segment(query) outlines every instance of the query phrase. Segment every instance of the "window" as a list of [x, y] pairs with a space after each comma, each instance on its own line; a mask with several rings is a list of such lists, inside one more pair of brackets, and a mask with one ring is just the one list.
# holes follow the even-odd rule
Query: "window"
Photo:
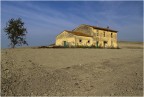
[[104, 43], [104, 47], [107, 47], [107, 41], [102, 42]]
[[99, 36], [99, 33], [97, 31], [97, 36]]
[[113, 33], [111, 33], [111, 38], [113, 38]]
[[90, 40], [88, 40], [88, 43], [90, 43]]
[[104, 38], [105, 36], [105, 31], [104, 33]]
[[80, 42], [82, 42], [81, 38], [79, 41]]

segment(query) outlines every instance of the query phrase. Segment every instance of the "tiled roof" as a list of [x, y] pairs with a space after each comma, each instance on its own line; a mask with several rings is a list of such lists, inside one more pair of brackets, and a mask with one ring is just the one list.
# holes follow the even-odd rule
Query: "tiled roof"
[[107, 31], [118, 32], [118, 31], [107, 28], [100, 27], [94, 26], [83, 24], [81, 25], [85, 25], [91, 27], [95, 29], [98, 29]]
[[90, 35], [79, 32], [67, 31], [66, 29], [65, 31], [78, 36], [82, 36], [89, 37], [93, 37], [91, 36]]

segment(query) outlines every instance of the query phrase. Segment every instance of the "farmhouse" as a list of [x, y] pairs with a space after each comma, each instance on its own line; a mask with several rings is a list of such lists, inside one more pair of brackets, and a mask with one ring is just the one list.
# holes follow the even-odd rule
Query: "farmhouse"
[[117, 46], [117, 33], [118, 31], [110, 29], [108, 28], [110, 27], [105, 28], [94, 26], [82, 24], [83, 25], [78, 26], [78, 27], [71, 31], [64, 30], [63, 32], [56, 36], [56, 46], [73, 47], [89, 47], [93, 46], [98, 47], [103, 47], [107, 48], [108, 47], [112, 47], [116, 48]]

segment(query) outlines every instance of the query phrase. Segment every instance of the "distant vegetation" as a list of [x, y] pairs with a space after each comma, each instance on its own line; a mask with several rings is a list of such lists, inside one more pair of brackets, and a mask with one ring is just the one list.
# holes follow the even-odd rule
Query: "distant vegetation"
[[[48, 46], [40, 46], [37, 48], [95, 48], [93, 49], [103, 48], [104, 50], [104, 47], [97, 47], [93, 45], [91, 46], [73, 46], [69, 47], [61, 46], [57, 46], [54, 44], [52, 44]], [[122, 49], [119, 47], [116, 48], [112, 47], [107, 47], [107, 49]]]

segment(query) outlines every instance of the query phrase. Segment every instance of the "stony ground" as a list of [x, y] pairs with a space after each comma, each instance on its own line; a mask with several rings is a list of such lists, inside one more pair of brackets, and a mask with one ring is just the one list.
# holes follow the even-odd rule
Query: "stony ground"
[[42, 49], [27, 48], [11, 49], [2, 49], [1, 72], [1, 88], [2, 86], [1, 94], [7, 96], [37, 96], [35, 95], [44, 96], [102, 96], [143, 96], [143, 50], [142, 43], [136, 43], [120, 42], [119, 45], [122, 49], [81, 49], [83, 48], [75, 49], [46, 49], [48, 48]]

